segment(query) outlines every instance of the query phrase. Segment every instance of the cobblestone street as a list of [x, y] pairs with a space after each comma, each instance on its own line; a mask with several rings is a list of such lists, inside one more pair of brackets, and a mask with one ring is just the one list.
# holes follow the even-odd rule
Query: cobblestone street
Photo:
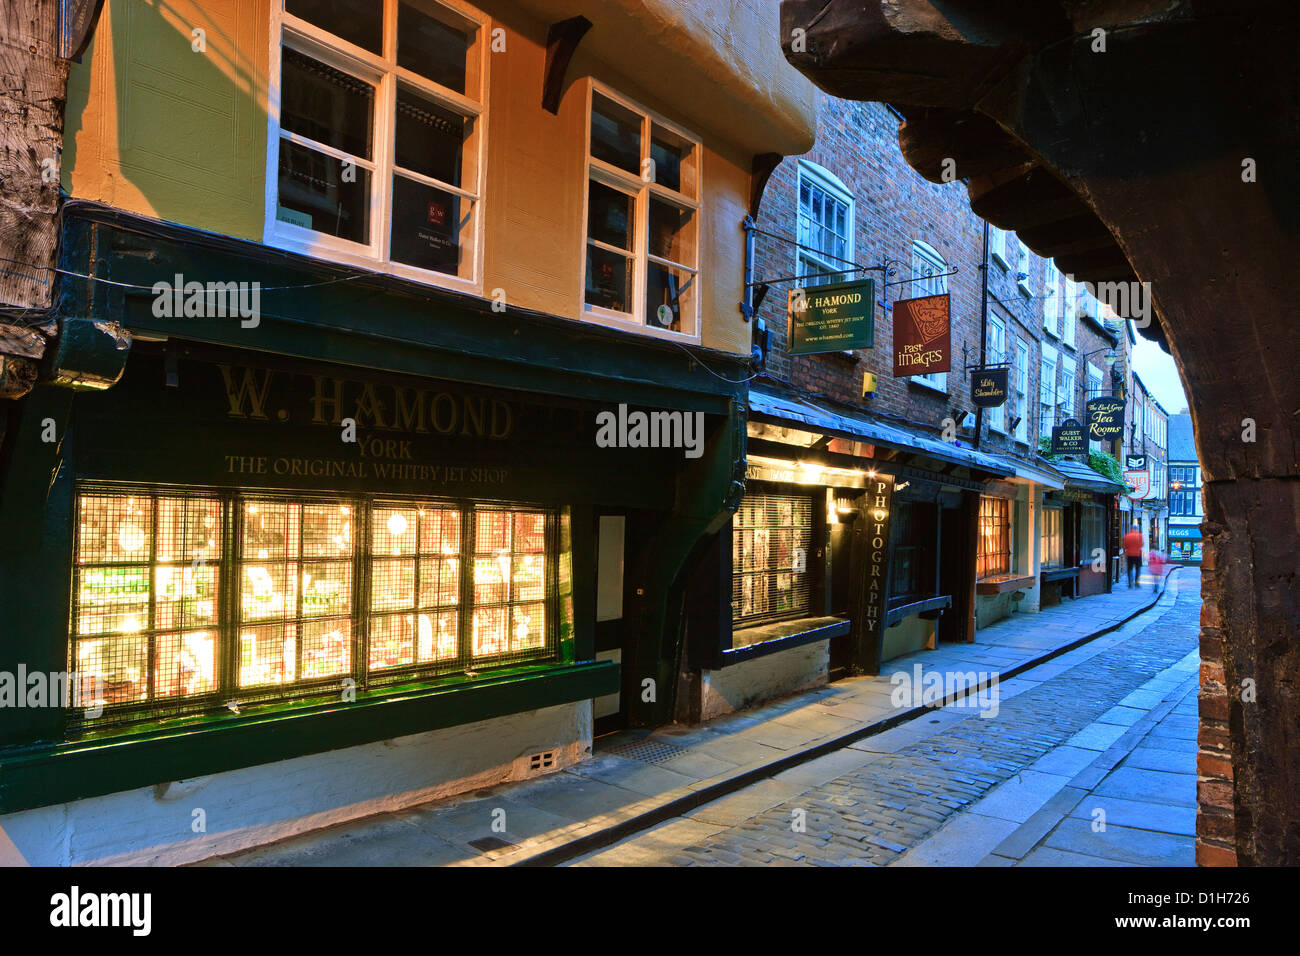
[[[1124, 640], [1104, 648], [1086, 646], [1001, 684], [1000, 707], [993, 718], [950, 706], [752, 786], [580, 860], [575, 865], [938, 865], [1081, 864], [1130, 863], [1191, 865], [1194, 833], [1196, 654], [1200, 602], [1199, 571], [1185, 568], [1171, 583], [1169, 599], [1133, 622]], [[1110, 829], [1096, 828], [1108, 798], [1113, 806]]]

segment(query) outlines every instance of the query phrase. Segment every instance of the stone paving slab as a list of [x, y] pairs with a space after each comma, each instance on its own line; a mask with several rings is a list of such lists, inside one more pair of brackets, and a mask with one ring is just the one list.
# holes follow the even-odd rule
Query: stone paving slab
[[[1075, 834], [1061, 827], [1081, 801], [1100, 798], [1087, 791], [1109, 777], [1157, 719], [1167, 716], [1178, 700], [1163, 692], [1157, 709], [1130, 724], [1098, 724], [1122, 699], [1165, 672], [1187, 673], [1188, 658], [1195, 656], [1200, 598], [1194, 585], [1181, 605], [1178, 627], [1133, 626], [1120, 653], [1079, 657], [1061, 673], [1002, 702], [1000, 718], [988, 720], [951, 706], [848, 746], [872, 762], [795, 795], [697, 843], [679, 848], [667, 858], [675, 865], [973, 865], [987, 859], [992, 866], [1033, 858], [1035, 864], [1125, 865], [1131, 862], [1041, 844], [1052, 837], [1063, 843]], [[1071, 768], [1057, 774], [1026, 769], [1088, 727], [1107, 728], [1105, 750], [1067, 749], [1061, 759]], [[780, 795], [770, 790], [747, 806], [739, 799], [730, 804], [730, 821]], [[1125, 851], [1144, 860], [1179, 846], [1162, 847], [1159, 839], [1143, 837], [1147, 847]], [[1081, 789], [1069, 770], [1079, 767], [1095, 781]], [[791, 786], [803, 786], [824, 773], [797, 780], [791, 773]], [[583, 859], [581, 866], [599, 860], [604, 850]], [[641, 837], [633, 836], [618, 846], [637, 846]], [[1172, 606], [1157, 620], [1168, 620]], [[1091, 827], [1091, 818], [1074, 821]]]

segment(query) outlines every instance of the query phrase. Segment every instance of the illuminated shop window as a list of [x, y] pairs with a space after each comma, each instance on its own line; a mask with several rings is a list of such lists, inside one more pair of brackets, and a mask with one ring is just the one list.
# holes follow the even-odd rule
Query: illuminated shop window
[[80, 708], [100, 699], [120, 720], [217, 708], [241, 700], [265, 700], [303, 691], [335, 693], [343, 678], [388, 683], [553, 658], [558, 648], [557, 592], [568, 593], [568, 555], [558, 555], [563, 525], [548, 510], [457, 502], [263, 494], [160, 492], [95, 488], [79, 495], [69, 665], [82, 679]]
[[977, 558], [977, 578], [986, 578], [994, 575], [1010, 573], [1010, 557], [1011, 503], [1008, 499], [981, 495], [979, 515], [979, 546]]
[[[75, 596], [71, 668], [82, 682], [80, 699], [89, 707], [92, 701], [113, 705], [206, 695], [216, 689], [216, 645], [221, 554], [221, 502], [210, 498], [163, 497], [143, 494], [126, 496], [86, 495], [79, 500], [74, 592]], [[94, 694], [97, 683], [103, 694]]]
[[542, 512], [480, 510], [475, 513], [472, 653], [475, 660], [531, 652], [543, 647], [546, 642], [546, 564], [546, 516]]
[[349, 504], [309, 504], [271, 499], [241, 499], [242, 535], [239, 566], [240, 618], [238, 686], [242, 688], [339, 676], [351, 672], [352, 629], [353, 507]]
[[810, 604], [807, 570], [811, 531], [811, 498], [776, 495], [747, 495], [742, 501], [733, 520], [733, 622], [739, 626], [799, 616], [808, 612]]
[[384, 504], [375, 505], [371, 525], [371, 561], [369, 665], [372, 672], [428, 663], [454, 661], [460, 657], [458, 635], [460, 592], [461, 511], [414, 504]]

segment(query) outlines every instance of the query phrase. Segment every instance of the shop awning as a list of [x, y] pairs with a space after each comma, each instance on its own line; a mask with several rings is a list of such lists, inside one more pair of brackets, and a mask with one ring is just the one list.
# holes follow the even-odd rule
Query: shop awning
[[1050, 463], [1052, 468], [1063, 476], [1067, 486], [1105, 494], [1122, 494], [1127, 490], [1126, 486], [1116, 482], [1087, 465], [1068, 459], [1061, 459]]
[[797, 423], [816, 431], [846, 438], [864, 441], [880, 446], [921, 455], [940, 461], [972, 468], [1000, 477], [1015, 475], [1015, 467], [1008, 460], [942, 441], [919, 431], [881, 422], [866, 415], [834, 410], [826, 404], [761, 387], [753, 387], [749, 394], [749, 409], [757, 415], [787, 423]]
[[1008, 463], [1014, 468], [1016, 477], [1042, 485], [1051, 490], [1062, 490], [1066, 482], [1065, 476], [1044, 461], [1031, 465], [1015, 459], [1007, 459]]

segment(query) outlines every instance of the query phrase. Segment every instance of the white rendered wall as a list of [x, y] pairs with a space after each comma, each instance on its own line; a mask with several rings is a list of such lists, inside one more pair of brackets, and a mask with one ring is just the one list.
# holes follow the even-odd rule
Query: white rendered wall
[[[372, 814], [397, 810], [465, 791], [527, 777], [529, 755], [549, 750], [557, 750], [554, 770], [573, 765], [591, 754], [592, 706], [588, 700], [182, 781], [174, 782], [0, 816], [0, 865], [176, 865], [248, 848]], [[203, 810], [207, 832], [194, 833], [195, 810]]]

